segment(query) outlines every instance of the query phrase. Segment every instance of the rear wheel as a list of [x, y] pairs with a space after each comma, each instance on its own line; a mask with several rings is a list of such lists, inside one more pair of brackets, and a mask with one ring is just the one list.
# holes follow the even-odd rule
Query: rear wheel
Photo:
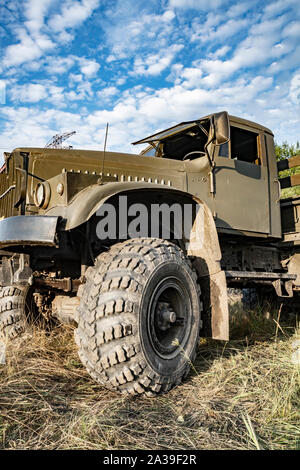
[[26, 328], [26, 300], [28, 292], [28, 287], [22, 287], [9, 286], [5, 287], [0, 287], [0, 339], [13, 339], [23, 334]]
[[132, 239], [113, 246], [109, 251], [99, 256], [94, 267], [88, 268], [79, 311], [79, 321], [75, 336], [79, 349], [79, 356], [93, 378], [107, 387], [128, 394], [143, 394], [152, 395], [169, 389], [180, 382], [187, 374], [195, 355], [199, 337], [202, 305], [200, 299], [200, 289], [197, 283], [197, 278], [188, 259], [178, 247], [168, 241], [156, 239]]

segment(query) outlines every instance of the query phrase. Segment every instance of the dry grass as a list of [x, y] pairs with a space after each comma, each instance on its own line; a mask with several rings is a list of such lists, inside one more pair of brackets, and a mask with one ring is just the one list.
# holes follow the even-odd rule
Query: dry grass
[[156, 398], [126, 398], [108, 391], [94, 383], [80, 363], [74, 345], [72, 328], [66, 327], [56, 327], [50, 334], [38, 328], [32, 336], [10, 347], [6, 366], [0, 366], [0, 448], [5, 449], [272, 449], [300, 449], [299, 382], [299, 366], [292, 361], [293, 349], [298, 333], [295, 316], [283, 319], [278, 319], [278, 311], [271, 315], [264, 309], [246, 313], [233, 306], [232, 325], [233, 339], [226, 344], [210, 340], [202, 340], [193, 369], [187, 381], [167, 394]]

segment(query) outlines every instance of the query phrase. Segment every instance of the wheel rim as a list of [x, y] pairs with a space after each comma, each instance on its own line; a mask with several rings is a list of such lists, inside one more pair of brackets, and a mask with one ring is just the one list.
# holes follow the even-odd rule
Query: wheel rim
[[164, 359], [171, 359], [179, 354], [184, 352], [184, 347], [189, 334], [191, 319], [191, 301], [187, 290], [177, 278], [173, 277], [168, 277], [158, 283], [151, 297], [148, 310], [148, 334], [151, 345], [157, 354]]

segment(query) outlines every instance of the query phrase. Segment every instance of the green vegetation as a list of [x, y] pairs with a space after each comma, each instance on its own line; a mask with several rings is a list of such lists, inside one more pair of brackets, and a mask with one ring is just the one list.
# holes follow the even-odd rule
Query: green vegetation
[[136, 397], [128, 398], [109, 391], [94, 383], [78, 359], [71, 327], [55, 327], [51, 334], [37, 328], [31, 336], [9, 345], [7, 353], [7, 364], [0, 367], [0, 448], [7, 449], [190, 449], [300, 449], [300, 373], [298, 361], [292, 361], [300, 336], [296, 315], [284, 315], [277, 306], [271, 309], [268, 303], [251, 311], [244, 311], [237, 300], [231, 307], [231, 322], [232, 340], [226, 343], [210, 340], [201, 340], [196, 360], [187, 380], [167, 394], [154, 398]]
[[280, 145], [275, 142], [275, 149], [276, 157], [277, 161], [287, 159], [295, 155], [300, 153], [300, 145], [299, 141], [294, 145], [289, 144], [285, 141]]
[[[280, 145], [275, 142], [275, 149], [276, 157], [277, 161], [287, 159], [300, 153], [300, 145], [299, 141], [294, 145], [289, 144], [285, 141]], [[297, 186], [293, 188], [287, 188], [282, 190], [282, 198], [286, 198], [294, 196], [300, 196], [300, 186]], [[280, 172], [280, 177], [284, 177], [300, 173], [300, 167], [291, 169]]]

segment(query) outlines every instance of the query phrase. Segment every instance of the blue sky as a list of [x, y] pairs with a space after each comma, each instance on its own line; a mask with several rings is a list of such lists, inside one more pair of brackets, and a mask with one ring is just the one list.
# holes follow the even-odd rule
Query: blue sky
[[212, 112], [226, 110], [230, 113], [262, 123], [273, 130], [277, 142], [287, 141], [294, 144], [300, 138], [300, 0], [233, 1], [227, 0], [1, 0], [0, 12], [0, 151], [9, 151], [18, 146], [44, 146], [55, 133], [75, 130], [77, 134], [67, 142], [77, 148], [103, 149], [106, 122], [110, 124], [107, 150], [136, 151], [130, 142], [182, 121], [195, 119]]

